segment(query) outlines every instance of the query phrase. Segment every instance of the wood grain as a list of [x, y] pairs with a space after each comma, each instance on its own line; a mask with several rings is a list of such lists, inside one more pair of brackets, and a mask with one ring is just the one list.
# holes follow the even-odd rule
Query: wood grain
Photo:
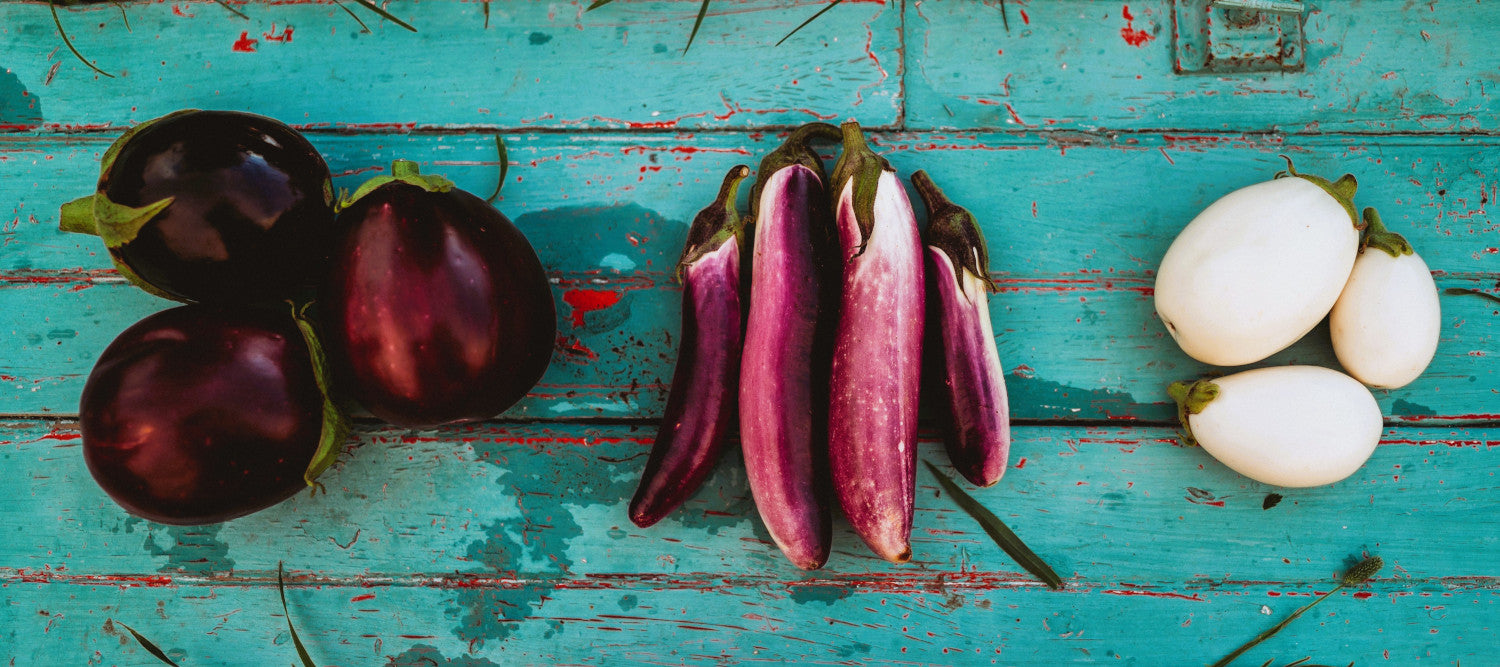
[[910, 3], [908, 15], [907, 127], [1027, 130], [1175, 130], [1307, 133], [1337, 132], [1467, 134], [1500, 132], [1495, 93], [1500, 81], [1500, 54], [1487, 46], [1500, 19], [1500, 6], [1481, 2], [1412, 3], [1395, 0], [1366, 1], [1357, 6], [1310, 3], [1305, 17], [1306, 67], [1301, 73], [1175, 74], [1171, 0], [1096, 2], [1081, 0], [1011, 3], [1007, 33], [998, 2], [972, 3], [928, 0]]
[[[1377, 205], [1393, 228], [1407, 235], [1437, 274], [1440, 286], [1495, 291], [1500, 230], [1488, 215], [1500, 177], [1492, 139], [1441, 137], [1281, 137], [1141, 135], [1069, 145], [1004, 134], [892, 133], [871, 139], [902, 173], [926, 168], [956, 200], [974, 209], [989, 240], [993, 270], [1001, 288], [991, 307], [1018, 419], [1164, 421], [1175, 414], [1163, 386], [1215, 371], [1182, 355], [1153, 314], [1153, 268], [1176, 233], [1202, 208], [1233, 189], [1269, 178], [1290, 154], [1309, 173], [1355, 172], [1361, 180], [1360, 205]], [[669, 278], [691, 216], [711, 199], [723, 172], [736, 163], [756, 164], [781, 138], [765, 134], [647, 135], [526, 134], [509, 137], [512, 168], [501, 205], [530, 237], [556, 284], [560, 339], [544, 383], [508, 417], [648, 417], [659, 415], [676, 353], [679, 295]], [[169, 303], [131, 292], [112, 271], [97, 239], [57, 231], [56, 209], [89, 187], [90, 171], [109, 139], [40, 137], [0, 139], [0, 162], [18, 173], [19, 194], [0, 260], [0, 330], [15, 331], [0, 367], [0, 412], [71, 414], [93, 360], [120, 329]], [[1437, 358], [1428, 373], [1407, 388], [1376, 393], [1386, 414], [1396, 420], [1468, 422], [1496, 419], [1500, 412], [1494, 304], [1474, 296], [1444, 297], [1445, 327]], [[314, 136], [343, 186], [352, 188], [399, 156], [417, 159], [428, 173], [446, 173], [469, 191], [488, 192], [498, 171], [493, 140], [486, 135]], [[1324, 329], [1267, 362], [1336, 365]], [[84, 320], [79, 326], [58, 326], [61, 313]]]
[[[241, 7], [251, 19], [242, 21], [211, 2], [128, 2], [129, 31], [119, 10], [105, 3], [61, 13], [77, 47], [116, 79], [101, 78], [62, 49], [45, 2], [0, 2], [0, 39], [6, 40], [0, 93], [28, 99], [1, 99], [0, 130], [89, 131], [147, 120], [181, 108], [256, 110], [302, 128], [384, 132], [447, 127], [696, 129], [784, 126], [857, 114], [876, 126], [894, 124], [899, 114], [900, 7], [877, 2], [848, 2], [778, 48], [772, 45], [818, 7], [809, 0], [759, 0], [721, 4], [706, 18], [692, 50], [682, 53], [698, 2], [622, 2], [585, 14], [586, 2], [464, 2], [449, 0], [391, 3], [388, 10], [419, 29], [413, 34], [357, 8], [373, 32], [367, 35], [335, 4], [324, 2], [250, 2]], [[770, 70], [765, 63], [789, 63]], [[482, 12], [490, 6], [489, 27]]]
[[[863, 659], [931, 661], [999, 649], [1003, 664], [1041, 664], [1086, 649], [1148, 660], [1161, 637], [1200, 661], [1228, 651], [1247, 627], [1267, 625], [1331, 583], [1361, 553], [1380, 553], [1390, 565], [1373, 588], [1345, 593], [1258, 655], [1308, 654], [1366, 661], [1387, 651], [1400, 661], [1423, 655], [1437, 632], [1445, 656], [1480, 657], [1496, 618], [1497, 543], [1473, 524], [1484, 520], [1493, 475], [1472, 476], [1500, 443], [1497, 429], [1398, 429], [1388, 432], [1371, 461], [1348, 481], [1314, 490], [1278, 490], [1238, 477], [1196, 449], [1177, 447], [1170, 429], [1018, 428], [1013, 468], [996, 488], [975, 492], [1066, 578], [1068, 590], [1054, 595], [1016, 568], [922, 473], [912, 563], [895, 567], [868, 554], [842, 521], [836, 527], [834, 556], [823, 571], [800, 573], [776, 553], [755, 516], [736, 451], [685, 509], [650, 530], [630, 526], [624, 509], [652, 433], [625, 426], [496, 425], [417, 432], [368, 427], [327, 480], [331, 494], [295, 500], [220, 527], [174, 528], [131, 519], [103, 497], [86, 476], [72, 424], [57, 422], [5, 423], [2, 534], [27, 536], [2, 543], [0, 583], [16, 603], [0, 609], [0, 626], [24, 636], [49, 625], [83, 642], [66, 650], [128, 655], [104, 621], [122, 620], [199, 661], [221, 662], [239, 650], [265, 655], [283, 641], [272, 606], [275, 561], [286, 560], [294, 573], [291, 599], [300, 628], [333, 664], [361, 664], [425, 644], [454, 657], [471, 650], [474, 659], [585, 662], [609, 659], [570, 645], [585, 637], [634, 652], [673, 649], [690, 635], [733, 657], [758, 645], [774, 659], [830, 660], [847, 646], [867, 645]], [[1353, 627], [1390, 627], [1367, 643]], [[927, 442], [921, 456], [946, 464], [939, 448]], [[1261, 507], [1273, 489], [1286, 497], [1270, 510]], [[696, 610], [710, 601], [725, 608], [709, 617]]]
[[[1500, 230], [1491, 214], [1500, 188], [1494, 5], [1476, 1], [1307, 3], [1308, 67], [1296, 74], [1174, 74], [1168, 1], [1009, 0], [1010, 31], [995, 0], [844, 1], [780, 48], [772, 43], [825, 4], [814, 0], [716, 0], [690, 53], [681, 54], [698, 0], [622, 0], [585, 14], [586, 0], [393, 0], [384, 6], [420, 29], [414, 35], [370, 16], [367, 35], [336, 4], [315, 0], [236, 2], [247, 22], [208, 2], [127, 2], [131, 31], [108, 3], [60, 12], [69, 36], [116, 79], [98, 78], [69, 56], [43, 2], [0, 0], [0, 420], [0, 663], [156, 665], [118, 626], [128, 622], [186, 665], [291, 664], [295, 659], [275, 595], [276, 562], [289, 567], [291, 615], [320, 665], [715, 664], [778, 660], [801, 664], [1207, 664], [1311, 598], [1366, 553], [1390, 564], [1373, 584], [1339, 594], [1242, 661], [1488, 664], [1500, 615], [1500, 542], [1494, 538], [1495, 452], [1500, 443], [1499, 307], [1477, 296], [1443, 296], [1443, 335], [1433, 368], [1409, 388], [1377, 393], [1388, 427], [1370, 462], [1347, 481], [1307, 491], [1265, 487], [1176, 442], [1163, 385], [1214, 371], [1184, 357], [1152, 316], [1153, 269], [1176, 232], [1215, 198], [1281, 170], [1284, 153], [1304, 172], [1358, 175], [1360, 205], [1372, 205], [1423, 254], [1440, 286], [1500, 293]], [[489, 193], [499, 170], [491, 131], [506, 134], [512, 167], [500, 206], [534, 242], [555, 284], [561, 337], [545, 380], [500, 421], [414, 432], [363, 421], [321, 494], [212, 527], [167, 527], [126, 516], [88, 477], [73, 413], [92, 360], [122, 328], [168, 304], [123, 284], [96, 240], [57, 232], [57, 206], [93, 188], [100, 154], [125, 127], [182, 107], [238, 109], [275, 116], [306, 131], [346, 188], [406, 157], [474, 192]], [[624, 509], [650, 447], [676, 350], [678, 291], [668, 278], [688, 223], [732, 164], [756, 165], [793, 124], [852, 117], [875, 130], [871, 143], [904, 174], [922, 167], [982, 222], [1000, 289], [990, 303], [1018, 426], [1009, 472], [998, 486], [973, 492], [1064, 577], [1068, 590], [1049, 593], [1008, 558], [921, 472], [912, 565], [893, 566], [871, 556], [840, 519], [828, 568], [798, 572], [773, 548], [756, 515], [736, 448], [685, 508], [649, 530], [630, 525]], [[1324, 329], [1266, 363], [1334, 364]], [[929, 429], [919, 453], [950, 470]]]

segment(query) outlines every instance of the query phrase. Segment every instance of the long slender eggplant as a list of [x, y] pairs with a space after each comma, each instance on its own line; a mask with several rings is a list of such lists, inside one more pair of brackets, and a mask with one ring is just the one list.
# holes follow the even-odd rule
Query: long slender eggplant
[[877, 555], [894, 562], [909, 561], [915, 482], [918, 406], [924, 313], [924, 281], [920, 240], [914, 213], [901, 183], [887, 161], [870, 151], [856, 122], [843, 124], [844, 150], [834, 173], [837, 227], [843, 259], [842, 290], [830, 377], [829, 458], [834, 486], [851, 526]]
[[795, 130], [782, 146], [760, 162], [759, 180], [751, 198], [755, 220], [751, 289], [740, 389], [740, 432], [747, 473], [757, 508], [774, 542], [795, 565], [811, 571], [827, 561], [831, 542], [831, 528], [822, 445], [826, 438], [826, 419], [828, 363], [837, 261], [821, 159], [806, 145], [814, 136], [838, 137], [836, 127], [816, 122]]
[[742, 228], [735, 204], [739, 186], [750, 170], [741, 164], [729, 170], [712, 205], [702, 210], [692, 223], [677, 272], [683, 288], [683, 299], [679, 355], [661, 426], [640, 483], [629, 507], [630, 518], [637, 526], [648, 527], [676, 509], [701, 486], [721, 457], [726, 436], [734, 421], [734, 400], [739, 374], [741, 331], [739, 234]]
[[941, 340], [941, 350], [931, 358], [940, 364], [942, 406], [939, 419], [944, 423], [944, 441], [951, 462], [971, 482], [981, 487], [996, 484], [1006, 469], [1011, 438], [1006, 387], [988, 309], [987, 296], [993, 286], [987, 276], [988, 258], [986, 243], [971, 212], [953, 203], [924, 171], [916, 171], [910, 179], [927, 207], [929, 222], [925, 237], [928, 287], [940, 334], [929, 340]]

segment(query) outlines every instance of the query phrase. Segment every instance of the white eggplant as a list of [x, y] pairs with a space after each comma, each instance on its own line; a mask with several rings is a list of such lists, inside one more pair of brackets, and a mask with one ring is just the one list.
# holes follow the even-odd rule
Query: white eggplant
[[1367, 226], [1365, 241], [1350, 278], [1330, 315], [1330, 330], [1334, 352], [1342, 366], [1354, 377], [1367, 385], [1383, 388], [1396, 388], [1408, 384], [1421, 375], [1435, 355], [1441, 328], [1441, 316], [1437, 288], [1427, 265], [1402, 236], [1386, 230], [1374, 208], [1365, 208], [1364, 215]]
[[1359, 231], [1352, 198], [1357, 185], [1349, 174], [1335, 182], [1294, 172], [1290, 164], [1275, 180], [1238, 189], [1210, 205], [1179, 234], [1164, 256], [1155, 282], [1155, 308], [1166, 328], [1188, 356], [1211, 365], [1234, 366], [1257, 362], [1293, 344], [1317, 325], [1332, 308], [1350, 275], [1358, 249]]
[[1353, 378], [1333, 370], [1312, 366], [1285, 366], [1250, 370], [1216, 379], [1174, 383], [1168, 390], [1179, 407], [1179, 418], [1187, 435], [1213, 457], [1242, 475], [1267, 484], [1288, 487], [1310, 487], [1333, 483], [1350, 476], [1371, 456], [1383, 430], [1382, 414], [1371, 392]]

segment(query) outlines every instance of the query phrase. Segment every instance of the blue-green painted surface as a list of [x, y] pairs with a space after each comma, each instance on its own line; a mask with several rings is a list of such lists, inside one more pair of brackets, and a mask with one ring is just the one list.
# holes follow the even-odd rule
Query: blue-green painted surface
[[[811, 664], [1208, 664], [1323, 590], [1357, 557], [1378, 553], [1390, 564], [1373, 585], [1341, 593], [1241, 662], [1491, 664], [1500, 623], [1495, 474], [1500, 437], [1499, 306], [1474, 296], [1445, 296], [1439, 357], [1416, 384], [1377, 395], [1389, 424], [1372, 460], [1349, 480], [1324, 488], [1286, 491], [1250, 482], [1174, 440], [1164, 383], [1211, 371], [1181, 354], [1151, 314], [1152, 271], [1174, 233], [1212, 199], [1275, 172], [1284, 153], [1304, 171], [1357, 174], [1361, 196], [1418, 247], [1442, 286], [1500, 292], [1500, 230], [1492, 216], [1499, 184], [1500, 64], [1489, 44], [1497, 7], [1469, 1], [1309, 3], [1307, 71], [1292, 74], [1174, 75], [1170, 2], [1007, 1], [1008, 33], [997, 1], [845, 2], [779, 48], [772, 43], [823, 4], [786, 0], [716, 1], [690, 54], [680, 55], [697, 1], [619, 2], [587, 14], [583, 2], [490, 2], [478, 2], [393, 0], [387, 8], [420, 28], [415, 35], [367, 15], [368, 35], [333, 3], [243, 4], [249, 23], [208, 2], [126, 3], [132, 31], [109, 4], [61, 12], [71, 37], [116, 79], [97, 78], [62, 49], [45, 3], [0, 1], [0, 459], [0, 661], [16, 664], [155, 664], [118, 624], [144, 631], [184, 665], [291, 664], [295, 657], [275, 593], [276, 562], [287, 563], [292, 616], [319, 665], [697, 664], [781, 660]], [[131, 518], [100, 493], [83, 466], [74, 418], [83, 378], [115, 333], [166, 303], [125, 286], [95, 240], [56, 232], [56, 207], [91, 188], [101, 152], [128, 125], [185, 106], [248, 109], [303, 127], [346, 187], [406, 156], [476, 192], [489, 192], [499, 169], [489, 131], [506, 132], [512, 164], [501, 207], [530, 236], [554, 280], [560, 339], [547, 377], [501, 421], [468, 427], [412, 432], [364, 423], [325, 482], [329, 489], [217, 527], [173, 528]], [[871, 143], [904, 174], [921, 167], [980, 216], [1000, 289], [990, 303], [1018, 426], [1009, 472], [997, 487], [975, 492], [1065, 578], [1068, 590], [1050, 593], [1022, 572], [921, 472], [912, 563], [897, 567], [874, 559], [839, 520], [830, 565], [815, 574], [796, 571], [777, 552], [756, 517], [737, 450], [682, 511], [649, 530], [631, 526], [624, 510], [654, 435], [678, 340], [678, 291], [668, 277], [692, 213], [707, 203], [728, 166], [759, 161], [791, 124], [849, 116], [877, 129]], [[1269, 362], [1334, 364], [1324, 328]], [[588, 290], [618, 294], [614, 306], [581, 311]], [[941, 448], [925, 441], [921, 455], [945, 466]]]

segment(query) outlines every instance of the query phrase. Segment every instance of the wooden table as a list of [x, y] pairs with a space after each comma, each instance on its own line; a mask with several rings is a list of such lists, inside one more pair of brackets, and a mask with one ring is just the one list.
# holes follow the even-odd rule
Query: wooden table
[[[1251, 482], [1177, 441], [1165, 384], [1214, 371], [1181, 354], [1152, 312], [1153, 270], [1175, 233], [1211, 200], [1278, 171], [1286, 154], [1305, 172], [1358, 175], [1360, 205], [1375, 205], [1430, 263], [1439, 286], [1497, 292], [1500, 101], [1500, 5], [1475, 1], [1309, 3], [1301, 71], [1178, 73], [1171, 0], [1022, 2], [935, 1], [844, 2], [778, 48], [771, 44], [822, 5], [794, 0], [715, 1], [689, 54], [681, 54], [698, 3], [624, 1], [584, 14], [585, 2], [392, 1], [388, 9], [420, 30], [412, 34], [346, 1], [371, 27], [367, 35], [338, 5], [302, 0], [237, 4], [247, 21], [210, 2], [138, 2], [98, 5], [59, 12], [79, 50], [116, 78], [97, 77], [63, 49], [45, 3], [6, 0], [0, 4], [0, 597], [0, 661], [12, 665], [157, 664], [119, 625], [143, 631], [183, 665], [288, 665], [296, 660], [276, 593], [276, 563], [286, 562], [291, 615], [319, 665], [693, 664], [698, 663], [1206, 664], [1311, 599], [1366, 553], [1388, 562], [1375, 583], [1339, 594], [1239, 662], [1500, 664], [1496, 462], [1500, 417], [1496, 303], [1471, 295], [1444, 296], [1442, 344], [1428, 373], [1405, 389], [1376, 392], [1388, 426], [1374, 457], [1350, 479], [1324, 488], [1287, 491]], [[363, 423], [319, 498], [305, 495], [247, 518], [201, 528], [166, 527], [127, 516], [87, 476], [75, 421], [79, 392], [97, 354], [121, 329], [168, 304], [128, 286], [110, 267], [99, 241], [57, 231], [58, 205], [91, 189], [101, 153], [125, 127], [183, 107], [239, 109], [271, 115], [305, 130], [347, 188], [405, 156], [477, 193], [489, 193], [498, 174], [492, 131], [505, 132], [512, 166], [500, 206], [530, 236], [554, 280], [560, 338], [547, 376], [523, 402], [492, 423], [419, 432]], [[924, 167], [983, 222], [1000, 291], [990, 301], [1017, 426], [1010, 470], [998, 486], [975, 492], [1067, 580], [1053, 593], [1019, 570], [921, 470], [912, 564], [878, 562], [840, 522], [828, 567], [805, 574], [780, 557], [757, 518], [736, 449], [692, 502], [656, 528], [636, 529], [624, 514], [660, 414], [675, 355], [680, 290], [669, 279], [689, 221], [733, 163], [756, 164], [795, 124], [857, 117], [902, 174]], [[1335, 364], [1325, 327], [1266, 363]], [[948, 469], [941, 447], [925, 442], [920, 455]]]

